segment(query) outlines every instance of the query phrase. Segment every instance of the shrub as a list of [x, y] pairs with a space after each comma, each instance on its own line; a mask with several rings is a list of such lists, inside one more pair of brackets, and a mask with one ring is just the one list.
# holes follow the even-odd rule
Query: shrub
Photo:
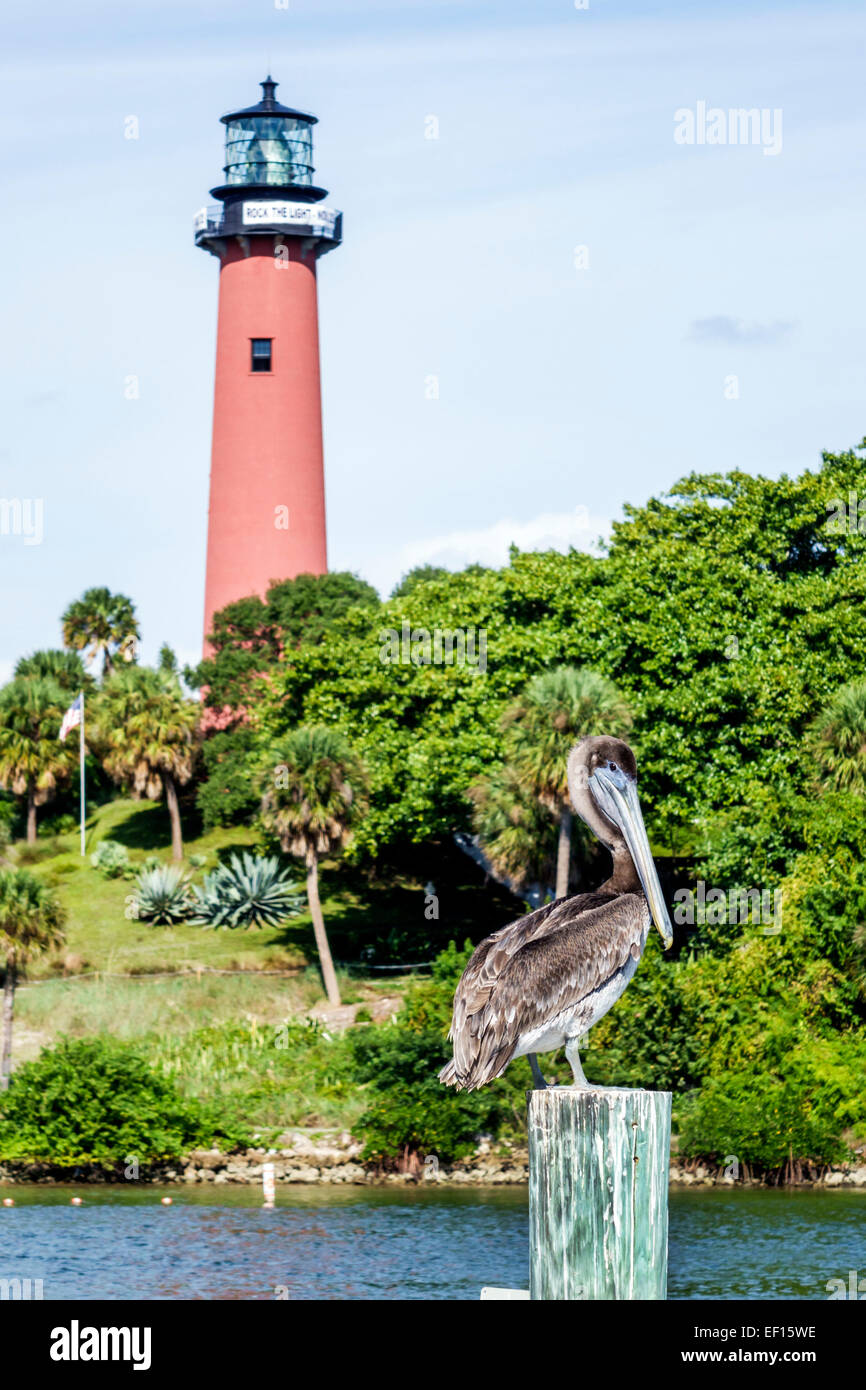
[[707, 1079], [699, 1092], [687, 1098], [680, 1108], [680, 1153], [687, 1158], [707, 1158], [720, 1164], [731, 1154], [752, 1169], [778, 1173], [788, 1166], [821, 1165], [840, 1161], [847, 1153], [840, 1134], [864, 1113], [866, 1048], [853, 1035], [830, 1039], [781, 1027], [752, 1043], [738, 1068], [719, 1072]]
[[43, 837], [51, 837], [72, 832], [79, 828], [79, 818], [71, 813], [59, 813], [43, 819], [38, 828], [38, 836]]
[[351, 1038], [358, 1079], [369, 1083], [368, 1104], [357, 1127], [365, 1142], [364, 1157], [390, 1167], [407, 1154], [420, 1155], [435, 1154], [443, 1163], [471, 1154], [481, 1133], [496, 1130], [503, 1115], [503, 1096], [500, 1090], [487, 1087], [475, 1092], [457, 1092], [439, 1083], [438, 1072], [450, 1056], [450, 1047], [442, 1036], [429, 1030], [417, 1032], [397, 1024], [365, 1027]]
[[201, 887], [192, 887], [195, 900], [194, 923], [210, 928], [228, 927], [273, 926], [289, 917], [298, 915], [304, 904], [291, 877], [288, 866], [282, 865], [277, 857], [258, 858], [245, 851], [241, 857], [234, 853], [227, 865], [223, 864], [206, 877]]
[[189, 887], [189, 876], [177, 865], [159, 865], [141, 870], [136, 881], [136, 891], [128, 898], [127, 917], [152, 921], [156, 925], [171, 925], [186, 918], [191, 911], [193, 902]]
[[129, 855], [126, 846], [118, 842], [110, 840], [102, 840], [90, 858], [91, 865], [105, 877], [110, 879], [129, 876], [130, 868]]
[[414, 981], [395, 1023], [367, 1026], [350, 1035], [357, 1077], [368, 1084], [368, 1104], [359, 1121], [358, 1132], [365, 1142], [364, 1156], [389, 1166], [409, 1155], [433, 1154], [446, 1163], [471, 1153], [481, 1132], [509, 1133], [522, 1126], [529, 1072], [526, 1060], [514, 1063], [503, 1077], [475, 1092], [456, 1091], [437, 1080], [439, 1071], [452, 1054], [446, 1036], [456, 984], [472, 952], [472, 943], [467, 940], [460, 951], [453, 942], [433, 961], [431, 977]]
[[203, 744], [202, 754], [207, 778], [199, 788], [196, 799], [206, 830], [217, 826], [251, 820], [258, 808], [259, 799], [251, 788], [249, 772], [250, 761], [257, 751], [256, 741], [252, 730], [243, 726], [212, 734]]
[[103, 1037], [77, 1040], [65, 1039], [13, 1073], [9, 1089], [0, 1100], [0, 1159], [8, 1161], [44, 1161], [62, 1167], [84, 1164], [111, 1166], [128, 1163], [133, 1156], [140, 1162], [177, 1158], [193, 1148], [218, 1146], [230, 1150], [246, 1143], [249, 1137], [242, 1126], [225, 1123], [217, 1109], [180, 1095], [173, 1080], [151, 1067], [136, 1047]]

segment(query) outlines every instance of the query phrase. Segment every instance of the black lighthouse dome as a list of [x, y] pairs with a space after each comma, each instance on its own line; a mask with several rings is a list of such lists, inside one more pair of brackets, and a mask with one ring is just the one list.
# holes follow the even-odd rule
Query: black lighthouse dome
[[326, 191], [313, 185], [313, 126], [318, 122], [315, 116], [283, 105], [275, 98], [277, 84], [269, 75], [261, 84], [263, 91], [262, 99], [254, 105], [225, 114], [220, 119], [226, 127], [224, 184], [211, 190], [213, 196], [225, 201], [255, 193], [271, 193], [276, 190], [289, 190], [297, 201], [317, 202], [326, 196]]

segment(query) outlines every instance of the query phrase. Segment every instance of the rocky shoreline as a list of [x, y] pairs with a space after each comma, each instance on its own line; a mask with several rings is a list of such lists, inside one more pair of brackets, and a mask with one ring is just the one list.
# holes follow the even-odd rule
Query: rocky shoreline
[[[516, 1186], [528, 1184], [528, 1150], [494, 1146], [483, 1141], [474, 1155], [453, 1164], [442, 1164], [432, 1155], [421, 1162], [413, 1155], [397, 1170], [385, 1170], [361, 1159], [362, 1145], [347, 1132], [314, 1138], [297, 1131], [281, 1135], [278, 1148], [255, 1148], [229, 1155], [215, 1150], [196, 1150], [174, 1163], [142, 1165], [135, 1173], [120, 1167], [113, 1173], [95, 1165], [73, 1169], [42, 1163], [0, 1165], [0, 1184], [119, 1182], [198, 1184], [236, 1184], [261, 1186], [264, 1164], [273, 1164], [276, 1185], [296, 1184], [351, 1185], [383, 1184], [465, 1186]], [[774, 1181], [745, 1171], [735, 1178], [727, 1168], [713, 1168], [703, 1164], [685, 1164], [673, 1158], [669, 1174], [671, 1185], [688, 1187], [777, 1185]], [[866, 1188], [866, 1163], [859, 1161], [799, 1174], [794, 1186]]]

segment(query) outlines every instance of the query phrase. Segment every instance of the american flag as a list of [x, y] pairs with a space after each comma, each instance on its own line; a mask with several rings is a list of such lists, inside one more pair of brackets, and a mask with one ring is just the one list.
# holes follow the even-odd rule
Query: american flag
[[80, 725], [82, 713], [82, 696], [80, 693], [74, 702], [73, 702], [64, 714], [59, 734], [59, 740], [64, 742], [68, 733], [74, 728]]

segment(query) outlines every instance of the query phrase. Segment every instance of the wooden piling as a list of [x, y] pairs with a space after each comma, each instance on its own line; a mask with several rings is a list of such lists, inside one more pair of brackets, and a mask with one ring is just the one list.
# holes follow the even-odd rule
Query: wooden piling
[[668, 1199], [671, 1094], [641, 1090], [579, 1090], [551, 1088], [529, 1092], [530, 1238], [530, 1298], [548, 1300], [612, 1300], [665, 1299], [667, 1287]]

